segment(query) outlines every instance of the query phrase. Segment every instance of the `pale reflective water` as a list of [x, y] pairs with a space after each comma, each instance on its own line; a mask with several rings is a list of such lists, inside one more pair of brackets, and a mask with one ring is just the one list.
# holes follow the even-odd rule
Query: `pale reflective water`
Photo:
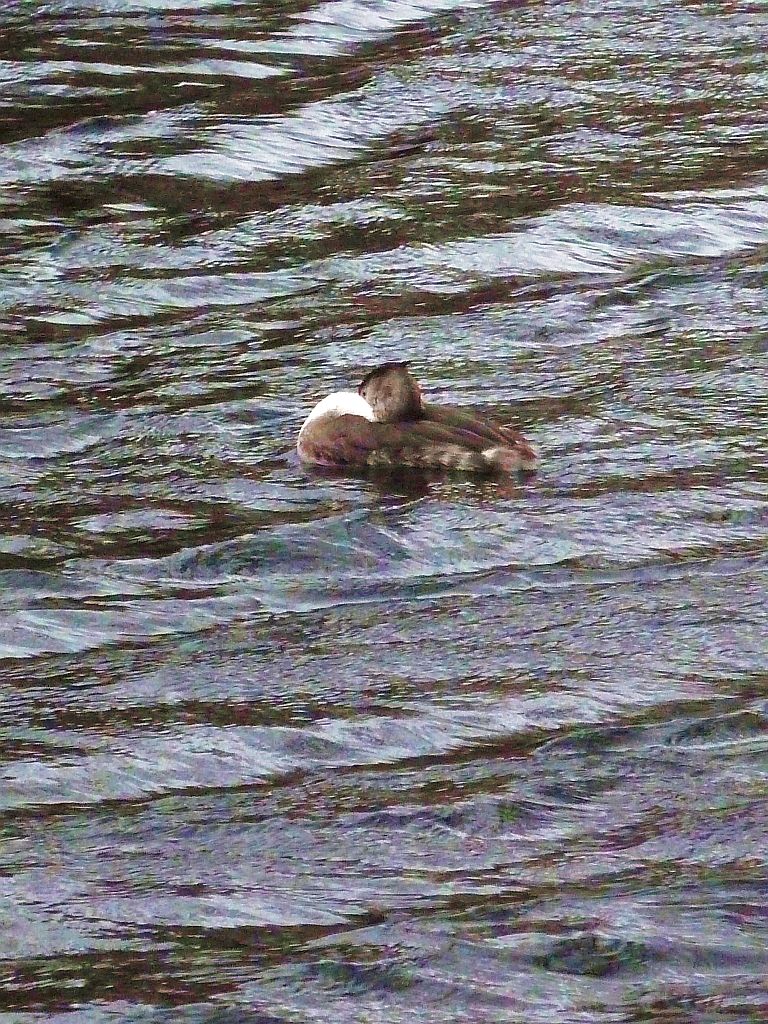
[[[391, 1022], [740, 1024], [768, 1019], [768, 7], [762, 3], [456, 3], [452, 0], [237, 3], [172, 0], [57, 0], [2, 5], [0, 78], [0, 382], [0, 829], [0, 1018], [4, 1024]], [[518, 422], [542, 451], [543, 470], [529, 481], [311, 475], [291, 455], [296, 429], [314, 401], [387, 358], [408, 358], [432, 396]]]

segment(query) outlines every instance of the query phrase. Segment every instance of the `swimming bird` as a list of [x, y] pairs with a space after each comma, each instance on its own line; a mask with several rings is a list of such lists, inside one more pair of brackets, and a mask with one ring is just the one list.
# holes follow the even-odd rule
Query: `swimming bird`
[[297, 439], [297, 450], [302, 461], [319, 466], [341, 468], [385, 467], [398, 468], [443, 468], [483, 474], [508, 474], [536, 469], [538, 456], [527, 440], [511, 427], [497, 424], [485, 416], [425, 402], [419, 385], [409, 371], [407, 362], [388, 362], [374, 369], [364, 377], [357, 390], [332, 393], [317, 404], [302, 425]]

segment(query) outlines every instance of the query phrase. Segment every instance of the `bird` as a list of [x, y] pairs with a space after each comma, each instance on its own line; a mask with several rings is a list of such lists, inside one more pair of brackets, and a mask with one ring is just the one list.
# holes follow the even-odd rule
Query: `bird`
[[536, 451], [524, 437], [511, 427], [496, 423], [484, 415], [425, 402], [419, 385], [409, 370], [409, 362], [386, 362], [367, 373], [355, 391], [334, 392], [319, 402], [305, 419], [297, 438], [297, 452], [303, 463], [342, 470], [384, 467], [395, 469], [445, 469], [485, 475], [508, 475], [536, 469], [539, 461]]

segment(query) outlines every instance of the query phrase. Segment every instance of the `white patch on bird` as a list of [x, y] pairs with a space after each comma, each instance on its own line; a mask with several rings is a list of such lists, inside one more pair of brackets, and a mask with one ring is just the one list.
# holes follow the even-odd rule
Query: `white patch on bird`
[[481, 454], [490, 466], [507, 473], [510, 473], [529, 468], [534, 468], [536, 464], [522, 458], [519, 452], [510, 447], [498, 446], [483, 450]]
[[320, 401], [312, 410], [302, 426], [302, 431], [311, 423], [324, 416], [333, 416], [352, 415], [359, 416], [374, 423], [376, 418], [370, 405], [363, 397], [356, 392], [346, 392], [342, 391], [330, 394]]

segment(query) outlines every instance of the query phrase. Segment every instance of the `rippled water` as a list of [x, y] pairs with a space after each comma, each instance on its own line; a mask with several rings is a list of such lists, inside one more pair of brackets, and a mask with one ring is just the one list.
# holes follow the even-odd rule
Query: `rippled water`
[[[5, 1022], [441, 1022], [740, 1024], [768, 1019], [768, 8], [764, 3], [344, 1], [311, 4], [175, 0], [59, 0], [1, 5], [0, 118], [0, 463], [0, 829], [0, 1018]], [[542, 452], [543, 470], [529, 481], [311, 475], [292, 456], [297, 427], [315, 400], [388, 357], [409, 358], [430, 395], [518, 422]]]

